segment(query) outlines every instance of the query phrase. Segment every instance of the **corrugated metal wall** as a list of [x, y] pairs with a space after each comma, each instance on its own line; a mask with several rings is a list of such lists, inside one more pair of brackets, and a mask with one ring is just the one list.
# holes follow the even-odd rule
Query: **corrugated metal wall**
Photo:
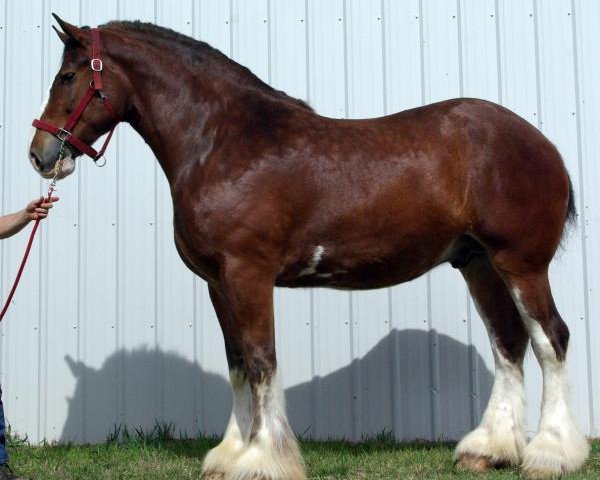
[[[571, 327], [570, 372], [573, 402], [578, 420], [585, 432], [597, 436], [600, 429], [600, 244], [600, 134], [600, 66], [599, 45], [600, 3], [593, 0], [402, 0], [219, 0], [175, 1], [0, 0], [0, 78], [1, 212], [15, 211], [46, 188], [27, 162], [29, 127], [60, 61], [61, 45], [51, 29], [51, 11], [74, 23], [94, 25], [116, 18], [152, 21], [206, 41], [247, 66], [274, 86], [309, 101], [322, 114], [337, 117], [376, 116], [450, 97], [473, 96], [500, 102], [542, 129], [561, 149], [573, 178], [580, 215], [579, 224], [551, 271], [558, 306]], [[180, 431], [213, 433], [223, 431], [230, 404], [222, 340], [204, 283], [187, 271], [176, 254], [172, 240], [170, 199], [166, 182], [150, 151], [129, 127], [121, 126], [108, 154], [108, 165], [102, 170], [80, 159], [77, 174], [60, 184], [61, 201], [44, 225], [10, 314], [0, 330], [1, 381], [9, 420], [16, 430], [32, 439], [101, 441], [114, 424], [151, 425], [156, 418], [174, 422]], [[278, 291], [276, 304], [279, 357], [294, 429], [305, 436], [354, 438], [391, 429], [398, 438], [460, 437], [478, 422], [489, 396], [493, 367], [487, 336], [458, 273], [444, 266], [410, 284], [362, 294], [322, 290]], [[24, 248], [27, 232], [1, 242], [1, 292], [4, 299]], [[527, 363], [527, 433], [535, 430], [541, 387], [540, 371], [530, 354]]]

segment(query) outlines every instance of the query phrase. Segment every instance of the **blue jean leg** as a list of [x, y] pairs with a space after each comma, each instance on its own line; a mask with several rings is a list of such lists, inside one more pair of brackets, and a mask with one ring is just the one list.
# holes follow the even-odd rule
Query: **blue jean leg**
[[4, 413], [4, 409], [2, 401], [2, 391], [0, 387], [0, 465], [8, 462], [9, 457], [8, 453], [6, 449], [6, 439], [5, 434], [6, 426]]

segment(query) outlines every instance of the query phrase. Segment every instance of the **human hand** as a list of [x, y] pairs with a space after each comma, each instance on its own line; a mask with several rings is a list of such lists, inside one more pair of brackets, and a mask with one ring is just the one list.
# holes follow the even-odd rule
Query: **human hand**
[[59, 200], [59, 197], [52, 197], [47, 200], [46, 198], [42, 196], [38, 199], [31, 201], [27, 206], [25, 210], [29, 220], [34, 220], [46, 218], [48, 214], [48, 210], [54, 206], [51, 204]]

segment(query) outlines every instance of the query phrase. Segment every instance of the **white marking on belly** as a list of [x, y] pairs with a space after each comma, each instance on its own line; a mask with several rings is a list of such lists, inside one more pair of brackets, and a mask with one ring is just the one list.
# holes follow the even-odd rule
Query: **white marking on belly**
[[319, 245], [315, 249], [311, 260], [308, 266], [301, 270], [298, 276], [312, 275], [316, 273], [316, 269], [321, 260], [325, 250], [323, 246]]

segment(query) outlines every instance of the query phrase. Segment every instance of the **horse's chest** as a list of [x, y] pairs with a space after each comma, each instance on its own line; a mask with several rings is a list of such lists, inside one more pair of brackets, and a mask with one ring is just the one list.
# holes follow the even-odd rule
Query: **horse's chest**
[[216, 280], [218, 276], [219, 263], [217, 253], [210, 248], [210, 244], [206, 241], [206, 237], [202, 229], [195, 228], [194, 224], [178, 222], [176, 214], [174, 225], [174, 234], [175, 244], [180, 257], [186, 266], [195, 273], [207, 281], [212, 280]]

